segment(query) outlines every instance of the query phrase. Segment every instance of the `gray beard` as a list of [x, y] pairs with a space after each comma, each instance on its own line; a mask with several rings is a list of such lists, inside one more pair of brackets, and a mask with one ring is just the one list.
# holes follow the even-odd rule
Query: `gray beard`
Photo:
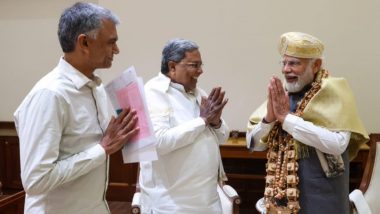
[[314, 74], [313, 74], [311, 66], [308, 66], [303, 74], [299, 75], [297, 75], [298, 77], [297, 82], [293, 83], [289, 83], [285, 81], [285, 87], [287, 90], [287, 91], [292, 93], [301, 91], [305, 86], [311, 83], [314, 79]]

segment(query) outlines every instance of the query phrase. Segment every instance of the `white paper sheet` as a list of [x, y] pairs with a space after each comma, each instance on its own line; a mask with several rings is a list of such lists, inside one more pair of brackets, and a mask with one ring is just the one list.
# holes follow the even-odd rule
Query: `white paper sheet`
[[138, 134], [131, 139], [124, 147], [122, 151], [124, 163], [128, 163], [144, 161], [150, 161], [157, 160], [157, 154], [155, 145], [156, 141], [151, 121], [149, 115], [145, 98], [143, 81], [141, 77], [138, 77], [133, 66], [125, 70], [121, 75], [110, 82], [105, 88], [113, 106], [116, 112], [119, 113], [123, 108], [130, 107], [135, 110], [136, 110], [138, 119], [137, 125], [140, 129]]

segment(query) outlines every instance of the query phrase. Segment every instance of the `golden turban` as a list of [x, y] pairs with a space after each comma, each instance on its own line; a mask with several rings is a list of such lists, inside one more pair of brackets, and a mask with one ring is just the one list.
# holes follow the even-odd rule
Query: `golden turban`
[[322, 57], [323, 53], [324, 47], [321, 41], [317, 38], [311, 35], [299, 32], [289, 32], [284, 34], [280, 38], [280, 43], [278, 49], [281, 56], [286, 55], [299, 58], [318, 58]]

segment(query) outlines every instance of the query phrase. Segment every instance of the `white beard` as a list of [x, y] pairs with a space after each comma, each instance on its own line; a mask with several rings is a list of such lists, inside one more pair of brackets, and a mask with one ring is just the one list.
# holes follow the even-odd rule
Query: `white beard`
[[311, 65], [309, 65], [306, 69], [304, 73], [300, 75], [293, 75], [298, 77], [296, 82], [288, 83], [290, 82], [285, 81], [285, 87], [287, 90], [287, 91], [292, 93], [301, 91], [305, 86], [309, 84], [314, 80], [314, 76]]

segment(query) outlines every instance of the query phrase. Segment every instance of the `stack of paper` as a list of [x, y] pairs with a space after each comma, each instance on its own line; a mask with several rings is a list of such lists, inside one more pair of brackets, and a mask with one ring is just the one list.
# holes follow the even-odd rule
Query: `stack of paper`
[[110, 98], [112, 104], [116, 112], [120, 112], [124, 108], [130, 107], [132, 109], [136, 110], [138, 119], [137, 125], [140, 129], [137, 135], [132, 138], [124, 147], [122, 150], [123, 158], [124, 163], [128, 163], [144, 161], [150, 161], [157, 160], [157, 154], [155, 144], [156, 144], [156, 140], [146, 104], [143, 81], [141, 77], [138, 77], [133, 66], [127, 69], [119, 76], [106, 85], [106, 90]]

